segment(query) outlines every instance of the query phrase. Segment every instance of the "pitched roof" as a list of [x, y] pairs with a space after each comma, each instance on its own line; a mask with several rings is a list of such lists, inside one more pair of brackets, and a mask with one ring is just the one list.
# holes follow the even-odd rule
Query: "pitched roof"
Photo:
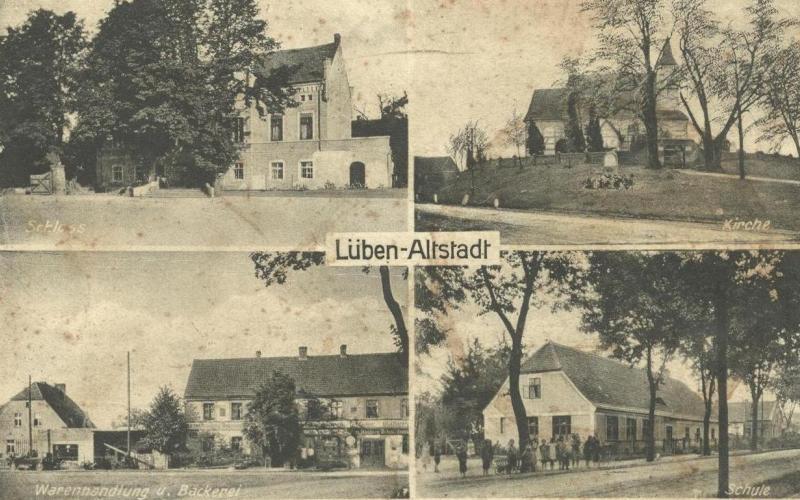
[[[596, 407], [636, 409], [646, 412], [649, 406], [649, 392], [646, 372], [642, 369], [628, 366], [611, 359], [552, 342], [548, 342], [522, 363], [521, 373], [532, 373], [562, 370], [581, 393]], [[703, 399], [683, 383], [668, 377], [659, 388], [657, 396], [661, 399], [655, 410], [677, 414], [702, 418], [704, 411]]]
[[671, 40], [668, 38], [663, 45], [661, 53], [655, 67], [664, 66], [677, 66], [677, 63], [672, 51]]
[[310, 356], [303, 360], [298, 357], [278, 357], [194, 360], [185, 391], [185, 399], [222, 399], [236, 397], [252, 397], [256, 391], [276, 370], [294, 378], [297, 392], [322, 397], [408, 394], [408, 371], [401, 355], [394, 353], [361, 354]]
[[[748, 422], [752, 420], [752, 402], [748, 401], [742, 402], [728, 402], [728, 413], [730, 422]], [[760, 420], [770, 420], [777, 405], [776, 401], [764, 401], [759, 403], [758, 408]]]
[[453, 159], [449, 156], [426, 157], [416, 156], [414, 158], [414, 163], [415, 173], [426, 174], [436, 173], [440, 174], [449, 172], [454, 173], [458, 173], [458, 168]]
[[333, 60], [340, 43], [340, 38], [336, 35], [333, 43], [304, 48], [281, 50], [269, 54], [263, 59], [262, 68], [268, 75], [280, 69], [288, 73], [288, 84], [298, 84], [322, 81], [324, 77], [324, 61], [328, 59]]
[[[43, 400], [52, 408], [69, 428], [93, 428], [95, 427], [87, 415], [75, 402], [59, 389], [44, 382], [34, 382], [31, 386], [31, 400]], [[28, 389], [27, 387], [10, 399], [13, 401], [28, 401]]]
[[566, 112], [565, 105], [567, 92], [565, 88], [548, 88], [544, 89], [535, 89], [530, 102], [524, 121], [557, 121], [563, 119]]

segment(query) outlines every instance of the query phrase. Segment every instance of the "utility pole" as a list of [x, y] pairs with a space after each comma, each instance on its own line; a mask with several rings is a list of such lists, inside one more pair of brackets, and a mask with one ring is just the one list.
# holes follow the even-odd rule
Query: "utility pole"
[[127, 353], [127, 455], [130, 459], [131, 441], [131, 389], [130, 366], [130, 350]]
[[28, 398], [28, 426], [29, 444], [28, 455], [30, 456], [33, 450], [32, 427], [32, 378], [30, 374], [29, 375]]

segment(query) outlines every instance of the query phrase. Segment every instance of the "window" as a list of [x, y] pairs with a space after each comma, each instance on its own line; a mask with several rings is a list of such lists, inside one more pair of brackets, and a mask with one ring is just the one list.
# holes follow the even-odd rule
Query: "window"
[[379, 418], [378, 400], [366, 400], [366, 418]]
[[277, 114], [271, 115], [271, 141], [283, 141], [283, 115]]
[[22, 414], [18, 412], [14, 414], [14, 427], [21, 427], [22, 425]]
[[242, 438], [241, 436], [235, 436], [231, 438], [231, 449], [236, 451], [241, 450]]
[[214, 418], [214, 403], [203, 403], [203, 420], [213, 420]]
[[404, 417], [409, 417], [409, 412], [408, 399], [404, 398], [401, 401], [401, 415]]
[[649, 419], [644, 419], [642, 422], [642, 433], [644, 438], [648, 438], [650, 424], [649, 423]]
[[42, 425], [42, 422], [40, 414], [36, 413], [33, 418], [33, 425], [34, 427], [38, 427]]
[[245, 120], [242, 116], [234, 119], [233, 124], [232, 136], [235, 143], [245, 143]]
[[626, 441], [636, 441], [637, 437], [636, 432], [636, 418], [627, 418], [626, 423]]
[[505, 417], [500, 417], [499, 421], [500, 433], [500, 434], [504, 434], [505, 421]]
[[343, 402], [339, 400], [332, 400], [330, 405], [331, 409], [331, 415], [336, 419], [342, 418], [343, 414]]
[[305, 102], [306, 98], [306, 95], [304, 94], [302, 95], [301, 96], [301, 101]]
[[233, 402], [235, 403], [231, 403], [231, 419], [234, 420], [241, 420], [242, 418], [242, 403], [238, 402]]
[[54, 444], [53, 447], [53, 453], [57, 459], [71, 461], [78, 461], [78, 444]]
[[274, 180], [284, 180], [284, 166], [283, 162], [278, 161], [276, 162], [272, 162], [271, 166], [272, 178]]
[[310, 140], [314, 138], [313, 127], [313, 114], [309, 113], [301, 113], [300, 118], [300, 140]]
[[606, 441], [619, 441], [619, 420], [617, 416], [606, 416]]
[[120, 165], [113, 165], [111, 168], [111, 178], [112, 182], [123, 182], [123, 167]]
[[219, 408], [219, 416], [221, 417], [225, 417], [226, 415], [226, 411], [225, 407], [221, 406]]
[[711, 439], [715, 439], [715, 428], [711, 428]]
[[571, 416], [554, 416], [552, 421], [553, 431], [553, 435], [556, 436], [568, 435], [571, 434]]
[[539, 424], [537, 416], [530, 416], [532, 417], [527, 417], [528, 427], [529, 436], [532, 438], [539, 435]]
[[687, 441], [691, 440], [690, 439], [690, 429], [689, 427], [685, 427], [684, 438]]
[[16, 452], [15, 444], [15, 440], [13, 439], [7, 439], [6, 442], [6, 454], [8, 455], [15, 454]]
[[244, 178], [244, 164], [241, 162], [237, 162], [234, 164], [234, 168], [233, 170], [234, 174], [234, 178], [237, 180], [243, 180]]
[[408, 454], [409, 452], [409, 438], [408, 434], [404, 434], [402, 437], [402, 453], [404, 454]]
[[541, 382], [540, 378], [531, 378], [529, 382], [528, 395], [529, 399], [541, 399]]
[[308, 179], [314, 179], [314, 170], [313, 161], [300, 161], [301, 173], [301, 178]]

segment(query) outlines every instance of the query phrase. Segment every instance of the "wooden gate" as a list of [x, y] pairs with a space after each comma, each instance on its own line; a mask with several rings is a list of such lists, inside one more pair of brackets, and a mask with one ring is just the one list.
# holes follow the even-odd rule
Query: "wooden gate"
[[46, 195], [53, 194], [53, 187], [52, 172], [46, 172], [48, 173], [37, 175], [30, 175], [31, 187], [31, 194], [42, 194]]

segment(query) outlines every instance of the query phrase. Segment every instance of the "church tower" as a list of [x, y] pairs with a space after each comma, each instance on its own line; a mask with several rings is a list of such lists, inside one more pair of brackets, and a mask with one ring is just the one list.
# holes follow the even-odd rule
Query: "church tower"
[[[659, 85], [659, 89], [663, 87], [665, 81], [669, 79], [677, 69], [678, 65], [674, 57], [671, 46], [671, 40], [667, 39], [663, 46], [658, 60], [656, 64], [656, 69]], [[661, 91], [657, 101], [657, 108], [661, 110], [676, 110], [681, 109], [681, 104], [679, 94], [679, 85], [677, 81], [674, 81]]]

